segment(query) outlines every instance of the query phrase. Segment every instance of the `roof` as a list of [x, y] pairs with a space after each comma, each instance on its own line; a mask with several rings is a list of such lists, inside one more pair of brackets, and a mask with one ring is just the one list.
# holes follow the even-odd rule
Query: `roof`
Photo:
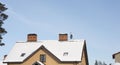
[[115, 58], [115, 55], [120, 53], [120, 52], [118, 52], [112, 55], [113, 59]]
[[112, 65], [120, 65], [120, 63], [115, 63]]
[[44, 46], [45, 48], [46, 49], [59, 59], [61, 61], [81, 61], [83, 46], [84, 46], [84, 42], [85, 40], [80, 39], [82, 40], [78, 40], [64, 41], [50, 40], [45, 40], [38, 42], [22, 42], [16, 43], [8, 55], [4, 61], [5, 62], [22, 62], [28, 57], [41, 47]]
[[0, 65], [7, 65], [7, 63], [3, 63], [3, 61], [0, 61]]

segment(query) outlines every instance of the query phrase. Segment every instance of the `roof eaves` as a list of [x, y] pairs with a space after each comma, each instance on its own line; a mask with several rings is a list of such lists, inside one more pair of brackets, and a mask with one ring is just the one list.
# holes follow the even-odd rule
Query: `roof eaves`
[[77, 63], [82, 62], [80, 61], [60, 61], [63, 63], [74, 63], [72, 62]]
[[24, 61], [13, 61], [15, 62], [11, 61], [13, 62], [9, 61], [5, 62], [3, 60], [3, 63], [22, 63]]

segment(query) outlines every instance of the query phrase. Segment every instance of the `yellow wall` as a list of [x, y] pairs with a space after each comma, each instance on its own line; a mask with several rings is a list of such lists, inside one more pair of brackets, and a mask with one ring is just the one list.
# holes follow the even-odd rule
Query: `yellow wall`
[[115, 62], [116, 62], [120, 63], [120, 53], [116, 54], [115, 55]]
[[86, 61], [87, 63], [85, 55], [85, 51], [83, 51], [82, 58], [81, 65], [86, 65]]
[[[26, 60], [22, 63], [8, 63], [8, 65], [31, 65], [35, 62], [40, 60], [40, 54], [46, 54], [46, 62], [43, 64], [48, 65], [86, 65], [86, 61], [85, 60], [87, 59], [83, 58], [82, 58], [82, 62], [77, 63], [73, 62], [69, 63], [70, 62], [63, 63], [61, 62], [51, 54], [47, 51], [44, 49], [39, 49], [38, 51]], [[84, 57], [85, 57], [84, 52], [82, 57]]]

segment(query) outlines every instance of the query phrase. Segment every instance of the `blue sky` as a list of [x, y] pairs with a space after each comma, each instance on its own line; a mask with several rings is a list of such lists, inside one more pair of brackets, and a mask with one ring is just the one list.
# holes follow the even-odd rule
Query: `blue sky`
[[38, 39], [41, 40], [58, 40], [58, 34], [61, 33], [68, 33], [68, 35], [71, 31], [75, 39], [86, 39], [87, 43], [88, 56], [90, 65], [94, 65], [95, 60], [98, 60], [106, 62], [107, 64], [112, 63], [114, 63], [114, 60], [112, 58], [112, 54], [116, 53], [116, 52], [120, 51], [120, 26], [120, 0], [47, 0], [22, 0], [1, 0], [0, 2], [4, 3], [8, 9], [5, 13], [9, 15], [9, 18], [6, 20], [4, 25], [3, 26], [8, 32], [4, 37], [3, 43], [4, 41], [6, 44], [5, 46], [1, 47], [0, 48], [0, 57], [2, 60], [2, 56], [9, 53], [10, 50], [17, 41], [26, 41], [26, 38], [27, 34], [31, 33], [35, 33], [38, 35]]

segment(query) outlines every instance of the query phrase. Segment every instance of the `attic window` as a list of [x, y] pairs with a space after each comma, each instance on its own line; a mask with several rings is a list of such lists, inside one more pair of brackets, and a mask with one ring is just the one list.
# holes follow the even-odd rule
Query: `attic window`
[[64, 56], [68, 56], [68, 52], [64, 52], [63, 55]]
[[40, 57], [40, 61], [42, 62], [46, 62], [46, 55], [45, 54], [41, 54]]
[[25, 56], [25, 53], [23, 53], [22, 52], [21, 57]]

